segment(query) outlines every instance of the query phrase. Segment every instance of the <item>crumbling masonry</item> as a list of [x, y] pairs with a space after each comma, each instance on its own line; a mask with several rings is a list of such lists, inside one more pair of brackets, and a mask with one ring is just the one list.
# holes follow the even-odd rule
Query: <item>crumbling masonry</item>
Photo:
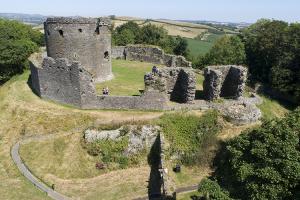
[[152, 73], [145, 75], [145, 92], [153, 91], [157, 91], [161, 93], [166, 93], [170, 100], [175, 101], [181, 103], [193, 103], [195, 98], [196, 88], [196, 78], [194, 73], [191, 68], [171, 67], [165, 67], [160, 70], [156, 75]]
[[247, 78], [247, 68], [241, 66], [229, 65], [227, 66], [210, 66], [205, 68], [204, 72], [205, 80], [203, 84], [204, 92], [204, 97], [208, 100], [215, 100], [221, 97], [228, 98], [236, 99], [242, 96], [244, 91], [245, 85]]

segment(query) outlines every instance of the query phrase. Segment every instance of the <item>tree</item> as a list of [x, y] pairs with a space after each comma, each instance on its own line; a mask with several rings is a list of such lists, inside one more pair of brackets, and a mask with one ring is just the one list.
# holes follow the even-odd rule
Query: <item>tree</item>
[[142, 44], [147, 44], [160, 46], [162, 43], [162, 41], [165, 41], [168, 35], [167, 36], [167, 32], [163, 27], [159, 27], [151, 24], [149, 24], [142, 27], [141, 30], [140, 40]]
[[272, 200], [287, 199], [292, 200], [299, 199], [300, 187], [300, 108], [291, 113], [283, 119], [278, 119], [264, 122], [261, 127], [243, 133], [243, 134], [227, 143], [223, 152], [222, 159], [217, 162], [217, 167], [216, 176], [220, 184], [229, 190], [235, 198], [248, 199], [265, 199]]
[[289, 24], [283, 21], [271, 20], [267, 20], [263, 19], [252, 25], [243, 31], [241, 35], [243, 42], [244, 40], [247, 58], [247, 62], [252, 81], [254, 82], [258, 81], [269, 85], [276, 89], [284, 94], [288, 94], [300, 99], [300, 55], [299, 57], [300, 49], [300, 24]]
[[239, 37], [235, 36], [224, 36], [219, 39], [216, 42], [208, 53], [204, 56], [200, 57], [198, 61], [198, 65], [200, 68], [204, 67], [208, 65], [222, 65], [235, 64], [240, 65], [245, 63], [245, 49], [244, 45]]
[[38, 50], [38, 45], [43, 45], [44, 41], [43, 34], [36, 30], [33, 30], [31, 26], [26, 25], [16, 21], [12, 21], [0, 19], [0, 83], [4, 82], [14, 75], [18, 73], [22, 73], [26, 66], [26, 61], [29, 55]]
[[124, 29], [122, 30], [116, 34], [115, 34], [113, 38], [114, 44], [121, 46], [125, 46], [129, 44], [134, 44], [135, 42], [135, 36], [133, 32], [131, 30], [127, 29]]
[[231, 200], [227, 191], [225, 191], [220, 187], [218, 183], [209, 179], [203, 179], [200, 183], [198, 189], [199, 193], [205, 198], [203, 199], [210, 200]]
[[179, 36], [177, 36], [175, 42], [176, 43], [175, 47], [173, 51], [175, 55], [179, 55], [187, 57], [189, 52], [188, 51], [188, 45], [187, 40]]

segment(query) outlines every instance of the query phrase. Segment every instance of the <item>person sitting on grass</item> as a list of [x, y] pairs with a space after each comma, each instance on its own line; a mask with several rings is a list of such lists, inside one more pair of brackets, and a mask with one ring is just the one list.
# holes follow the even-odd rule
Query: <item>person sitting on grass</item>
[[102, 90], [103, 95], [109, 95], [109, 91], [108, 87], [104, 88]]

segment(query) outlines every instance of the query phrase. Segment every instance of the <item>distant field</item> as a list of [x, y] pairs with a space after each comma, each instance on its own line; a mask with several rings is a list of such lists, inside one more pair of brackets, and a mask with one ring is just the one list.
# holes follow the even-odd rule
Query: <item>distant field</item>
[[216, 40], [224, 35], [220, 35], [212, 34], [208, 36], [206, 40], [198, 40], [194, 39], [186, 38], [188, 42], [188, 49], [189, 49], [192, 56], [197, 57], [197, 56], [206, 54], [211, 48]]
[[157, 26], [161, 26], [167, 30], [169, 35], [174, 36], [179, 36], [187, 38], [194, 38], [200, 34], [206, 31], [211, 30], [216, 30], [216, 28], [207, 25], [197, 24], [185, 22], [180, 22], [169, 20], [147, 20], [135, 18], [118, 17], [114, 20], [113, 21], [115, 27], [117, 27], [129, 21], [130, 20], [135, 22], [141, 26], [149, 24], [153, 24]]

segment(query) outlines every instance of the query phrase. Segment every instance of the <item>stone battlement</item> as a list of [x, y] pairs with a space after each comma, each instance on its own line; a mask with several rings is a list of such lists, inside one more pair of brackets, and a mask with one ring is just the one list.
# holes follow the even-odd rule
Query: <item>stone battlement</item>
[[108, 18], [92, 18], [74, 17], [55, 17], [51, 18], [47, 18], [46, 22], [44, 23], [49, 24], [57, 24], [55, 23], [62, 24], [95, 24], [99, 23], [101, 25], [105, 25], [110, 26], [111, 24], [111, 20]]

